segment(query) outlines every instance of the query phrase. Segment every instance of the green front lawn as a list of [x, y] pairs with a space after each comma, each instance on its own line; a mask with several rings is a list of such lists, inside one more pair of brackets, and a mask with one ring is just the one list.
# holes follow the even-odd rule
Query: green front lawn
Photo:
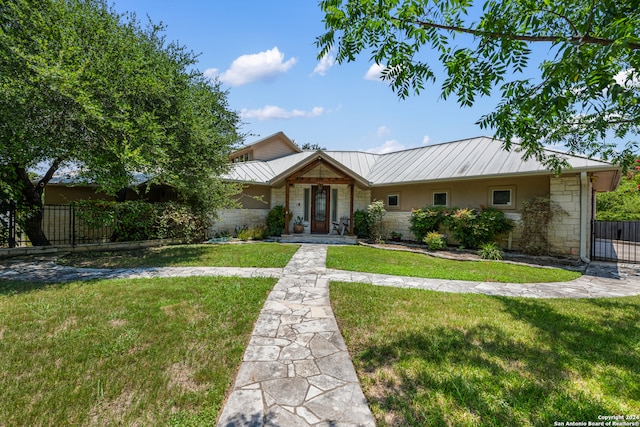
[[183, 245], [171, 246], [129, 251], [89, 252], [83, 252], [73, 253], [59, 259], [58, 263], [69, 266], [101, 268], [167, 267], [190, 266], [279, 268], [285, 267], [300, 245], [260, 242], [247, 244]]
[[204, 425], [213, 425], [228, 388], [232, 383], [256, 319], [276, 279], [255, 279], [190, 277], [78, 282], [55, 285], [0, 281], [0, 425]]
[[608, 299], [543, 300], [443, 293], [372, 286], [363, 284], [331, 283], [331, 300], [338, 322], [378, 425], [441, 426], [553, 426], [555, 422], [599, 422], [599, 416], [615, 415], [640, 416], [640, 297]]
[[329, 246], [327, 257], [327, 267], [334, 269], [404, 276], [458, 280], [520, 283], [569, 281], [580, 277], [580, 273], [556, 268], [533, 267], [493, 261], [460, 261], [444, 259], [430, 256], [425, 254], [401, 251], [396, 251], [360, 246]]

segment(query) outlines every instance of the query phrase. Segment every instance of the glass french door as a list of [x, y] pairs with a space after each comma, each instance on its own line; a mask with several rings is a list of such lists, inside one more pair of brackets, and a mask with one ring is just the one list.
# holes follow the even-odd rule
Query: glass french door
[[330, 189], [328, 186], [318, 185], [316, 186], [312, 186], [311, 220], [311, 233], [322, 234], [329, 234], [329, 199]]

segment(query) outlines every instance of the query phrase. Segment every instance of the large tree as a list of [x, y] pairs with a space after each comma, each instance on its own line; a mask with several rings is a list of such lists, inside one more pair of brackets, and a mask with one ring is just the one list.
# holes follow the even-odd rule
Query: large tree
[[[559, 169], [563, 164], [557, 156], [544, 156], [544, 145], [564, 145], [573, 153], [601, 157], [628, 166], [638, 148], [637, 137], [640, 124], [640, 2], [636, 0], [485, 0], [478, 2], [471, 0], [322, 0], [320, 6], [325, 15], [326, 33], [316, 38], [320, 57], [334, 53], [338, 62], [353, 61], [360, 53], [369, 53], [373, 61], [386, 67], [383, 75], [400, 97], [417, 94], [442, 74], [441, 95], [445, 99], [454, 95], [461, 106], [471, 106], [481, 96], [488, 96], [498, 89], [502, 99], [495, 109], [479, 119], [480, 127], [492, 129], [497, 137], [505, 140], [505, 148], [510, 149], [514, 142], [520, 142], [525, 157], [534, 156], [546, 162], [549, 167]], [[538, 62], [539, 46], [544, 47], [545, 58]], [[615, 139], [623, 142], [624, 147], [616, 148]]]
[[[47, 245], [48, 241], [41, 228], [43, 190], [54, 174], [63, 166], [70, 167], [111, 195], [133, 184], [135, 174], [144, 174], [152, 180], [175, 186], [181, 195], [193, 205], [204, 210], [216, 207], [225, 199], [227, 189], [217, 178], [228, 166], [228, 152], [239, 140], [237, 114], [229, 109], [226, 94], [217, 83], [208, 81], [194, 67], [196, 55], [182, 46], [165, 41], [162, 26], [150, 23], [142, 27], [133, 14], [119, 15], [102, 0], [6, 0], [0, 7], [0, 190], [17, 201], [28, 214], [23, 218], [25, 230], [33, 245]], [[35, 168], [44, 169], [41, 178], [34, 182], [30, 173]]]

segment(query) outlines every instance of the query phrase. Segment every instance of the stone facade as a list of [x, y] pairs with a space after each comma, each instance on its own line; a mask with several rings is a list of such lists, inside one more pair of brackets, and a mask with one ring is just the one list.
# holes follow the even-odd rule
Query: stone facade
[[214, 236], [218, 233], [226, 232], [234, 235], [236, 228], [245, 227], [251, 228], [266, 225], [266, 219], [269, 209], [225, 209], [218, 211], [218, 218], [211, 228], [211, 232], [210, 235]]
[[410, 224], [411, 212], [392, 212], [388, 211], [383, 218], [382, 225], [383, 229], [382, 232], [383, 238], [390, 239], [390, 232], [402, 233], [402, 240], [414, 240], [415, 238], [414, 234], [409, 230]]
[[[577, 174], [550, 178], [549, 194], [551, 200], [559, 205], [566, 212], [555, 217], [549, 229], [550, 252], [555, 255], [574, 257], [580, 257], [581, 226], [581, 203], [582, 191], [591, 191], [591, 185], [586, 183], [586, 188], [581, 189], [581, 177]], [[279, 205], [285, 205], [286, 199], [285, 186], [271, 189], [271, 205], [269, 209], [243, 209], [224, 210], [219, 213], [220, 218], [212, 228], [212, 232], [226, 231], [233, 233], [236, 227], [252, 227], [265, 225], [267, 215], [270, 209]], [[416, 240], [410, 229], [411, 211], [387, 211], [383, 220], [383, 238], [389, 239], [392, 231], [403, 234], [403, 240]], [[519, 211], [506, 211], [505, 215], [517, 224], [513, 231], [502, 237], [498, 243], [505, 249], [519, 250], [522, 231], [521, 216]], [[310, 185], [295, 185], [289, 188], [289, 197], [292, 220], [297, 216], [304, 216], [304, 190]], [[333, 185], [330, 189], [338, 191], [336, 214], [338, 218], [349, 216], [350, 187], [346, 185]], [[366, 210], [372, 199], [372, 190], [354, 187], [354, 210]], [[450, 235], [447, 243], [455, 245]], [[304, 232], [309, 233], [308, 224]], [[590, 205], [587, 214], [590, 219]]]
[[[268, 212], [276, 206], [284, 206], [286, 202], [286, 188], [282, 187], [270, 189], [270, 207], [266, 209], [225, 209], [218, 212], [218, 218], [211, 229], [213, 235], [220, 232], [226, 232], [234, 234], [236, 227], [253, 227], [265, 225]], [[296, 216], [304, 216], [304, 190], [310, 188], [310, 185], [293, 185], [289, 190], [290, 210], [291, 214], [290, 229], [293, 230], [293, 221]], [[336, 215], [337, 219], [350, 216], [350, 185], [340, 184], [331, 186], [331, 190], [338, 190]], [[371, 201], [371, 191], [360, 189], [357, 185], [354, 189], [354, 210], [366, 210]], [[308, 221], [305, 225], [305, 233], [309, 233]], [[404, 225], [408, 234], [408, 219]]]
[[561, 214], [555, 216], [549, 228], [549, 234], [550, 252], [555, 255], [575, 257], [579, 256], [580, 244], [580, 228], [581, 190], [580, 177], [576, 175], [575, 176], [559, 177], [552, 177], [550, 183], [550, 197], [551, 201], [556, 203], [565, 211]]

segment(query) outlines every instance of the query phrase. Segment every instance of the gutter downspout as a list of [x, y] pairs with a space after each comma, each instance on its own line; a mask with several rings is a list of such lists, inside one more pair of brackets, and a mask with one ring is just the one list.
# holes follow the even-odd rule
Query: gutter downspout
[[589, 208], [589, 180], [586, 172], [584, 170], [580, 175], [580, 253], [580, 260], [588, 264], [592, 261], [589, 258], [589, 249], [587, 244], [589, 233], [590, 218], [588, 218]]

